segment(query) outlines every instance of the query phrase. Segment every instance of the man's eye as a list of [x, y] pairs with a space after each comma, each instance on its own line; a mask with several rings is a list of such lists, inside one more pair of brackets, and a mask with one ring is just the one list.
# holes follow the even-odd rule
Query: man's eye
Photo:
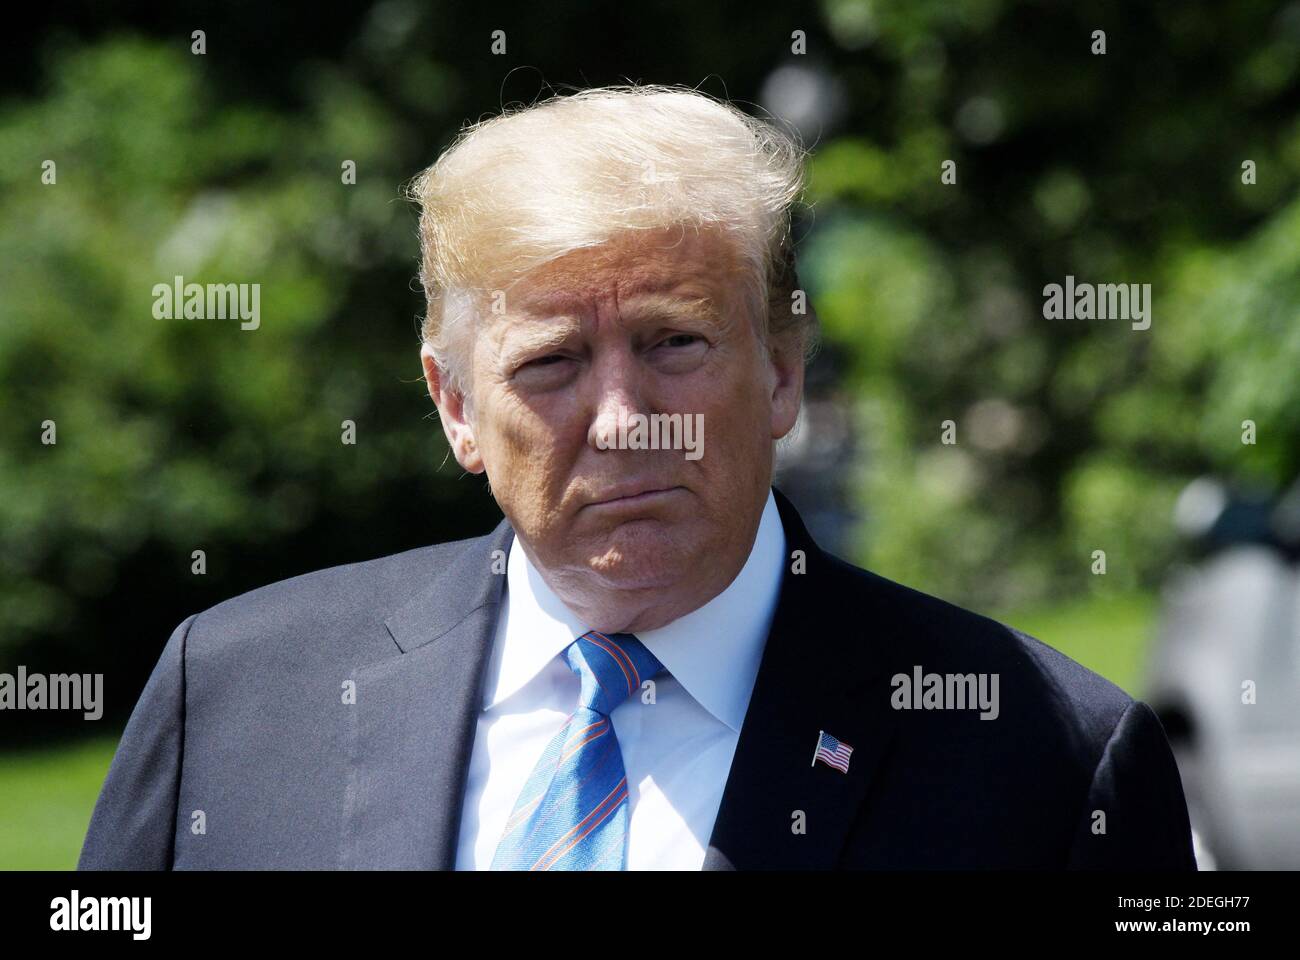
[[527, 362], [524, 366], [542, 366], [553, 365], [554, 363], [563, 361], [567, 358], [559, 354], [551, 354]]
[[700, 338], [695, 335], [682, 333], [672, 336], [663, 341], [661, 345], [673, 347], [681, 347], [690, 346]]
[[516, 368], [511, 379], [520, 389], [544, 390], [559, 386], [570, 381], [578, 367], [573, 358], [563, 353], [556, 353], [541, 356], [524, 362]]

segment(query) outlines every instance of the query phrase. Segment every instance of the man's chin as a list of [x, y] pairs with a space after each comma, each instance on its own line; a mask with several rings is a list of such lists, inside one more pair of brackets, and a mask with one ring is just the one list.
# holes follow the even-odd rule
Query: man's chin
[[679, 583], [685, 570], [691, 567], [688, 558], [695, 554], [692, 543], [670, 524], [650, 519], [629, 521], [618, 525], [589, 552], [586, 566], [610, 588], [625, 591], [662, 589]]

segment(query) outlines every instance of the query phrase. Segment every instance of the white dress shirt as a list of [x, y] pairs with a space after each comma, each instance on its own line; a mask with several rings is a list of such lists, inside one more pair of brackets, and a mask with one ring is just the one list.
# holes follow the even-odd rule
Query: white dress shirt
[[[700, 870], [704, 859], [777, 602], [784, 566], [786, 537], [770, 490], [750, 556], [733, 582], [709, 603], [661, 628], [635, 634], [666, 668], [656, 679], [654, 705], [643, 704], [639, 690], [610, 715], [628, 776], [628, 870]], [[520, 792], [545, 748], [578, 704], [580, 683], [560, 653], [589, 628], [551, 591], [516, 541], [512, 541], [507, 562], [506, 582], [464, 796], [456, 864], [457, 870], [488, 870], [504, 828]]]

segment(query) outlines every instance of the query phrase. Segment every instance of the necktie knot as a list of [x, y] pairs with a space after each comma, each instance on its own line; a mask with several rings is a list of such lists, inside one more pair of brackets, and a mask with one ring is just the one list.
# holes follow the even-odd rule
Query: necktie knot
[[645, 681], [662, 671], [664, 667], [634, 635], [617, 633], [608, 635], [590, 630], [565, 649], [566, 660], [581, 682], [579, 705], [607, 717]]

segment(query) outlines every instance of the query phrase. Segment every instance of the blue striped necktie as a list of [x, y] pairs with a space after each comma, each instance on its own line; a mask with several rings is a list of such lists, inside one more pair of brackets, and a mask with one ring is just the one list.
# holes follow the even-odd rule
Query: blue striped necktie
[[616, 707], [664, 668], [634, 635], [589, 632], [575, 640], [563, 653], [568, 664], [580, 680], [579, 704], [547, 747], [524, 786], [504, 830], [491, 865], [491, 870], [625, 870], [628, 823], [628, 785], [621, 751], [610, 716]]

